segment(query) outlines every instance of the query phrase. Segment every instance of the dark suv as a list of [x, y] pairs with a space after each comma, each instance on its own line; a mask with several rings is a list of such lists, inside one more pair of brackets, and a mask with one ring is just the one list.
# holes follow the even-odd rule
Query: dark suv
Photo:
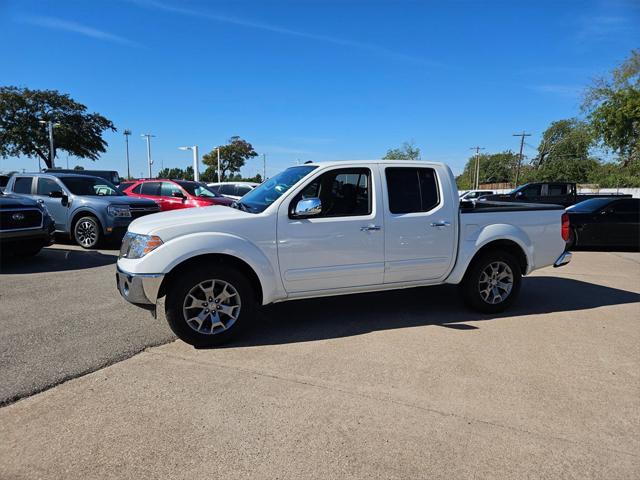
[[55, 230], [54, 223], [44, 206], [33, 200], [19, 196], [0, 192], [0, 255], [5, 256], [34, 256], [44, 247], [52, 244]]

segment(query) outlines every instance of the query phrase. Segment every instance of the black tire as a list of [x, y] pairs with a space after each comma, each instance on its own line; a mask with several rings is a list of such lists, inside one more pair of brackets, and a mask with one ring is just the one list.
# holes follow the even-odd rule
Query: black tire
[[[496, 313], [501, 312], [508, 308], [516, 299], [521, 287], [522, 272], [518, 261], [509, 253], [498, 250], [492, 250], [482, 254], [471, 263], [461, 284], [461, 289], [464, 300], [467, 305], [473, 309], [485, 313]], [[482, 290], [487, 292], [490, 287], [490, 283], [480, 281], [489, 278], [482, 276], [486, 269], [490, 269], [491, 264], [502, 264], [507, 266], [511, 273], [513, 280], [509, 294], [504, 290], [496, 290], [498, 293], [504, 295], [504, 298], [496, 303], [491, 303], [486, 299], [481, 291], [481, 287], [487, 287]], [[491, 296], [495, 298], [490, 291]]]
[[83, 248], [87, 249], [96, 248], [101, 240], [101, 225], [97, 218], [91, 215], [80, 217], [74, 224], [72, 233], [74, 241]]
[[[225, 343], [235, 338], [245, 330], [255, 317], [257, 306], [255, 289], [245, 275], [232, 266], [224, 264], [191, 267], [175, 275], [173, 280], [167, 288], [167, 295], [165, 303], [165, 314], [171, 330], [183, 341], [196, 347], [203, 348], [211, 347]], [[183, 310], [189, 293], [196, 289], [195, 295], [203, 304], [188, 308], [196, 314], [203, 312], [204, 305], [209, 300], [211, 310], [222, 307], [231, 308], [237, 318], [231, 323], [232, 317], [222, 312], [218, 312], [218, 320], [227, 324], [225, 328], [220, 324], [214, 328], [214, 318], [211, 313], [205, 316], [201, 330], [197, 330], [197, 321], [188, 322]], [[221, 287], [226, 283], [231, 287], [230, 292], [235, 291], [239, 298], [233, 296], [216, 306], [210, 299], [200, 297], [198, 286], [204, 282], [207, 288], [211, 280], [216, 280], [213, 297], [214, 301], [219, 298]], [[239, 308], [233, 305], [235, 301], [239, 301]]]

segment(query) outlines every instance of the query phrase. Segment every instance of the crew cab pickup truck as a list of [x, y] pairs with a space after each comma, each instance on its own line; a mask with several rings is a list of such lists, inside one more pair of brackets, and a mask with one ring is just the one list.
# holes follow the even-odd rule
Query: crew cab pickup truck
[[155, 312], [157, 298], [165, 296], [165, 314], [171, 328], [182, 340], [196, 346], [218, 345], [241, 332], [252, 320], [259, 305], [304, 298], [441, 284], [460, 284], [465, 302], [485, 313], [501, 312], [514, 301], [521, 287], [521, 277], [541, 267], [566, 265], [572, 257], [564, 248], [568, 235], [568, 219], [562, 207], [550, 205], [490, 204], [460, 208], [454, 176], [449, 168], [440, 162], [386, 161], [317, 163], [291, 167], [258, 186], [231, 207], [219, 206], [160, 213], [133, 221], [125, 235], [117, 264], [116, 280], [119, 291], [126, 300]]
[[536, 203], [557, 204], [567, 207], [591, 198], [615, 197], [620, 198], [631, 197], [631, 195], [625, 194], [581, 194], [577, 193], [577, 184], [568, 182], [537, 182], [533, 183], [528, 183], [519, 187], [508, 193], [483, 196], [478, 201], [497, 201], [506, 202], [510, 201]]

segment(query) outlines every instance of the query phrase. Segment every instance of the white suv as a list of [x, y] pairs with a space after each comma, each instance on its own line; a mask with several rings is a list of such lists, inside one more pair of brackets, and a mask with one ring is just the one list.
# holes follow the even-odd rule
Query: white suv
[[208, 183], [207, 186], [211, 188], [216, 193], [226, 197], [238, 200], [260, 184], [253, 182], [221, 182], [219, 183]]

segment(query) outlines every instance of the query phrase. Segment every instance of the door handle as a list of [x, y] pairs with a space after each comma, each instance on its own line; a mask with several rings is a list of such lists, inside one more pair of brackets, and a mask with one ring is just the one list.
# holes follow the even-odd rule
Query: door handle
[[381, 227], [377, 225], [375, 225], [371, 224], [373, 225], [364, 226], [360, 227], [360, 231], [364, 232], [369, 231], [377, 231], [381, 230]]
[[431, 222], [430, 226], [433, 227], [448, 227], [451, 225], [449, 221], [440, 221], [438, 222]]

